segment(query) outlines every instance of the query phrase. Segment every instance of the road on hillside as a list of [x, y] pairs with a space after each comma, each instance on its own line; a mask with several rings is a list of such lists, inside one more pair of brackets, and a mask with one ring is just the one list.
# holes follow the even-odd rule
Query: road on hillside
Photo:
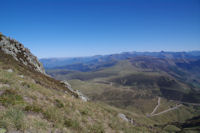
[[196, 106], [200, 106], [200, 103], [195, 103], [185, 102], [173, 100], [170, 100], [181, 104], [191, 105]]
[[158, 101], [156, 106], [152, 112], [149, 116], [152, 117], [152, 116], [156, 116], [166, 113], [170, 111], [175, 110], [182, 106], [182, 104], [176, 104], [176, 106], [165, 110], [161, 112], [155, 114], [155, 113], [159, 107], [161, 103], [161, 99], [162, 98], [158, 97]]
[[168, 109], [156, 114], [151, 115], [151, 116], [155, 116], [163, 114], [173, 110], [175, 110], [182, 106], [182, 104], [177, 104], [176, 106]]
[[158, 98], [158, 102], [156, 106], [150, 115], [152, 115], [150, 116], [154, 115], [160, 105], [161, 98], [159, 96]]

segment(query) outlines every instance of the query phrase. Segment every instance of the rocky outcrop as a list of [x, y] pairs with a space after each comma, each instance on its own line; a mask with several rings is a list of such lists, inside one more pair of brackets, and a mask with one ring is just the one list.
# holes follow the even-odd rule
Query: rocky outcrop
[[[3, 53], [11, 55], [16, 61], [17, 61], [29, 67], [34, 70], [46, 75], [46, 76], [50, 76], [46, 74], [42, 64], [38, 61], [37, 57], [32, 54], [29, 50], [30, 49], [25, 48], [21, 43], [13, 39], [9, 38], [5, 36], [0, 33], [0, 52], [5, 52]], [[89, 99], [80, 92], [80, 91], [72, 89], [71, 85], [66, 81], [62, 81], [61, 83], [66, 87], [67, 91], [68, 92], [72, 94], [74, 96], [78, 98], [79, 98], [84, 101], [88, 101]], [[7, 72], [12, 73], [13, 71], [12, 69], [8, 69]], [[24, 77], [23, 75], [19, 75], [19, 77], [23, 78]], [[0, 87], [5, 86], [0, 84]]]
[[134, 123], [133, 119], [127, 117], [125, 114], [119, 113], [118, 116], [120, 118], [124, 121], [128, 122], [134, 125]]
[[45, 74], [45, 71], [42, 64], [38, 61], [37, 57], [34, 56], [29, 50], [30, 49], [25, 48], [21, 43], [13, 39], [9, 38], [5, 36], [0, 33], [0, 51], [2, 51], [7, 54], [11, 55], [15, 60], [33, 69], [36, 71], [40, 72], [44, 74]]
[[69, 83], [65, 80], [66, 81], [61, 81], [61, 83], [65, 85], [66, 89], [67, 87], [70, 92], [71, 93], [75, 96], [82, 100], [83, 101], [87, 102], [89, 99], [89, 98], [85, 96], [78, 90], [74, 90]]

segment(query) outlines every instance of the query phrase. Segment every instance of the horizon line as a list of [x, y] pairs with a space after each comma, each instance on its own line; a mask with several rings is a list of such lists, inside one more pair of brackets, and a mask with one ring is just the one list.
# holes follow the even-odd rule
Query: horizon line
[[171, 50], [167, 51], [169, 50], [164, 51], [166, 50], [154, 51], [134, 51], [120, 52], [116, 53], [104, 54], [88, 55], [84, 56], [76, 56], [66, 57], [68, 56], [62, 57], [38, 57], [39, 60], [44, 59], [59, 59], [57, 58], [61, 59], [65, 59], [76, 58], [85, 58], [90, 57], [101, 56], [105, 56], [114, 55], [126, 53], [159, 53], [164, 52], [168, 53], [166, 52], [177, 53], [181, 53], [186, 52], [184, 53], [195, 52], [200, 52], [200, 48], [199, 50], [185, 50], [175, 51]]

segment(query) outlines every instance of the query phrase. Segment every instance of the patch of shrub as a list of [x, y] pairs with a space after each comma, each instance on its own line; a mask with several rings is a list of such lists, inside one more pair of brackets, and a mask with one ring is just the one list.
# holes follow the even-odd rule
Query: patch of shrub
[[64, 121], [64, 125], [67, 127], [69, 127], [75, 129], [80, 129], [80, 125], [78, 121], [70, 119], [68, 119]]
[[82, 110], [79, 112], [83, 115], [88, 115], [89, 113], [88, 109], [84, 109], [86, 110]]
[[26, 88], [30, 88], [30, 85], [28, 83], [24, 82], [22, 82], [21, 85]]
[[5, 79], [0, 79], [0, 83], [7, 84], [9, 83], [9, 80]]
[[17, 41], [9, 37], [8, 39], [11, 44], [15, 44], [16, 46]]
[[100, 124], [95, 124], [91, 126], [89, 130], [89, 133], [105, 133], [103, 126]]
[[165, 131], [170, 132], [179, 132], [181, 130], [179, 128], [173, 125], [167, 125], [164, 129]]
[[55, 105], [59, 108], [63, 108], [64, 106], [64, 105], [60, 100], [56, 99], [55, 101]]
[[25, 117], [24, 113], [20, 110], [18, 109], [14, 109], [12, 108], [10, 109], [3, 114], [2, 118], [0, 118], [0, 126], [8, 129], [9, 128], [16, 128], [18, 130], [23, 130], [25, 127], [24, 117]]
[[27, 105], [24, 110], [27, 112], [32, 112], [39, 113], [43, 111], [42, 108], [39, 107], [35, 105]]
[[21, 97], [23, 96], [18, 95], [16, 91], [14, 90], [8, 89], [10, 90], [5, 90], [5, 91], [0, 97], [0, 101], [2, 104], [2, 105], [6, 106], [19, 104], [23, 104], [24, 102], [23, 98]]
[[53, 107], [49, 107], [44, 110], [42, 111], [44, 112], [42, 112], [45, 118], [49, 121], [53, 122], [57, 124], [62, 122], [63, 120], [62, 114], [60, 113], [63, 113], [59, 111], [58, 108]]
[[1, 32], [0, 33], [0, 42], [2, 40], [2, 36], [3, 36]]

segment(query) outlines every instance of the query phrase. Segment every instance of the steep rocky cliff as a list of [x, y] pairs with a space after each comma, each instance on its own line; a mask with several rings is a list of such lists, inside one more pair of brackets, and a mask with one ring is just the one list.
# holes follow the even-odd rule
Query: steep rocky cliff
[[43, 66], [38, 60], [29, 50], [30, 49], [25, 48], [21, 43], [13, 39], [9, 38], [5, 36], [0, 33], [0, 50], [6, 53], [7, 54], [12, 55], [14, 59], [35, 70], [44, 74], [45, 74], [45, 70], [44, 70]]
[[[27, 66], [36, 71], [46, 75], [45, 71], [43, 67], [42, 63], [40, 63], [36, 56], [35, 56], [31, 53], [29, 49], [25, 48], [24, 45], [17, 41], [8, 37], [7, 37], [0, 33], [0, 52], [5, 52], [3, 53], [11, 55], [16, 61], [17, 61]], [[70, 85], [68, 84], [64, 84], [65, 86], [71, 94], [78, 98], [82, 99], [84, 101], [88, 101], [88, 98], [81, 93], [80, 91], [72, 89]], [[67, 82], [66, 81], [62, 83], [62, 84]]]

